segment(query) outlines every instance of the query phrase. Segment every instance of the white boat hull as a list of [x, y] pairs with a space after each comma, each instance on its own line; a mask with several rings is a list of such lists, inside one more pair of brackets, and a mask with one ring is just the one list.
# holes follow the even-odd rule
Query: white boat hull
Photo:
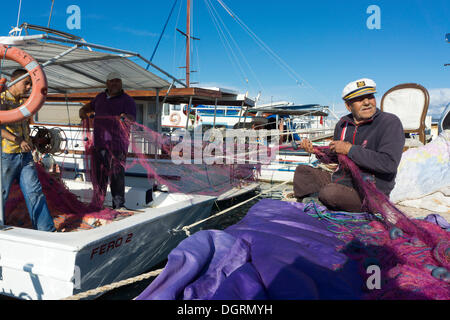
[[138, 275], [148, 270], [165, 259], [170, 251], [182, 240], [186, 237], [185, 233], [180, 231], [182, 227], [206, 218], [210, 213], [215, 197], [196, 195], [173, 194], [156, 192], [152, 204], [157, 207], [141, 207], [140, 212], [133, 215], [90, 230], [61, 233], [52, 233], [14, 227], [6, 227], [0, 231], [0, 286], [2, 294], [20, 299], [47, 300], [59, 299]]

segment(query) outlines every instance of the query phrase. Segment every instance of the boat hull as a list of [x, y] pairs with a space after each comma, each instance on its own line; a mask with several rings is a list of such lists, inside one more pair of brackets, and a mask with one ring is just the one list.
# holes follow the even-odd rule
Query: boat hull
[[48, 300], [60, 299], [132, 277], [147, 271], [152, 267], [165, 260], [168, 254], [186, 235], [180, 228], [208, 217], [216, 197], [196, 195], [191, 197], [181, 194], [161, 194], [162, 199], [156, 201], [157, 207], [153, 208], [149, 207], [131, 216], [94, 229], [64, 233], [51, 233], [13, 227], [6, 227], [0, 231], [0, 286], [2, 294], [19, 299]]

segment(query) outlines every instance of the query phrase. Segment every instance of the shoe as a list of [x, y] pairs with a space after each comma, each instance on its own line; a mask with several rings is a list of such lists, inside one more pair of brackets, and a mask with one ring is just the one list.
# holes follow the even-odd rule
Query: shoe
[[113, 210], [123, 212], [129, 212], [134, 210], [128, 208], [124, 206], [119, 206], [121, 207], [115, 208], [113, 206]]

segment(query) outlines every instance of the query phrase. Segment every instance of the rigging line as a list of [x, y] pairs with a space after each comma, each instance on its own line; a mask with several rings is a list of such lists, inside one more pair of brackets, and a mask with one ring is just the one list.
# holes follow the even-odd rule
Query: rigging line
[[53, 9], [54, 3], [55, 0], [52, 0], [51, 8], [48, 22], [47, 28], [50, 28], [50, 23], [52, 16]]
[[[152, 62], [158, 48], [163, 35], [166, 29], [168, 23], [171, 17], [176, 4], [178, 0], [175, 0], [168, 17], [166, 21], [162, 31], [156, 45], [149, 61]], [[146, 71], [149, 68], [150, 64], [147, 64]]]
[[[173, 61], [173, 65], [172, 69], [175, 74], [177, 70], [176, 65], [177, 64], [176, 57], [177, 56], [176, 53], [177, 35], [177, 30], [179, 22], [179, 20], [181, 12], [182, 5], [182, 1], [180, 1], [180, 5], [179, 8], [176, 22], [174, 30], [174, 44]], [[178, 73], [178, 77], [180, 76]]]
[[17, 20], [16, 28], [18, 29], [20, 18], [21, 8], [22, 0], [19, 0], [19, 6]]
[[319, 94], [328, 100], [331, 101], [331, 100], [301, 77], [297, 73], [280, 57], [266, 44], [238, 17], [235, 13], [224, 4], [222, 0], [217, 0], [222, 6], [244, 29], [257, 43], [261, 48], [266, 50], [268, 54], [279, 60], [279, 65], [282, 64], [282, 68], [290, 74], [298, 84], [298, 78]]
[[[216, 13], [212, 4], [209, 0], [207, 0], [209, 4], [211, 10], [211, 14], [214, 19], [215, 24], [220, 36], [225, 40], [227, 46], [233, 57], [235, 62], [234, 63], [238, 66], [242, 76], [244, 79], [247, 78], [245, 73], [240, 63], [238, 58], [235, 53], [229, 41], [220, 24], [220, 20], [218, 18], [217, 11]], [[221, 42], [225, 45], [223, 46], [226, 47], [224, 42], [223, 41]]]
[[[218, 23], [215, 16], [210, 7], [210, 5], [209, 0], [205, 0], [208, 10], [219, 35], [219, 37], [226, 50], [228, 56], [231, 62], [234, 67], [238, 66], [240, 70], [239, 71], [241, 72], [241, 76], [237, 75], [239, 78], [244, 77], [245, 79], [245, 74], [241, 66], [238, 61], [238, 60], [233, 51]], [[230, 55], [230, 51], [232, 55], [231, 57]]]
[[251, 67], [241, 49], [234, 38], [229, 30], [226, 26], [226, 25], [221, 18], [219, 14], [216, 10], [213, 5], [212, 5], [215, 12], [217, 16], [222, 24], [224, 28], [228, 34], [231, 40], [235, 46], [237, 48], [238, 52], [242, 58], [242, 59], [247, 66], [250, 71], [257, 82], [260, 90], [263, 90], [262, 84], [260, 82], [258, 78]]
[[[230, 32], [223, 21], [212, 3], [210, 3], [211, 7], [214, 12], [219, 25], [221, 26], [222, 33], [225, 39], [230, 39], [234, 44], [238, 50], [240, 49]], [[245, 80], [245, 83], [248, 87], [248, 78], [245, 71], [241, 64], [239, 59], [236, 54], [235, 54], [232, 46], [228, 40], [227, 41], [227, 42], [231, 51], [232, 52], [235, 59], [235, 62], [238, 66]], [[241, 51], [240, 53], [244, 61], [246, 62], [245, 58], [242, 53]], [[227, 36], [223, 30], [227, 31], [228, 37]]]
[[300, 79], [303, 80], [284, 60], [280, 57], [265, 43], [235, 14], [220, 0], [217, 0], [227, 12], [231, 14], [231, 15], [247, 32], [250, 36], [254, 38], [254, 40], [262, 46], [271, 54], [282, 63], [291, 74]]

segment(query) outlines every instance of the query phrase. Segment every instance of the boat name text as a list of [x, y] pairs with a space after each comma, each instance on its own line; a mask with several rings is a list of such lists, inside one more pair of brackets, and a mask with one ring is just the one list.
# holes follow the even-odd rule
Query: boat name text
[[124, 241], [124, 237], [120, 237], [115, 240], [105, 243], [97, 247], [92, 249], [90, 259], [92, 260], [95, 255], [101, 255], [121, 246], [124, 243], [128, 243], [132, 241], [133, 233], [131, 233], [126, 236]]

